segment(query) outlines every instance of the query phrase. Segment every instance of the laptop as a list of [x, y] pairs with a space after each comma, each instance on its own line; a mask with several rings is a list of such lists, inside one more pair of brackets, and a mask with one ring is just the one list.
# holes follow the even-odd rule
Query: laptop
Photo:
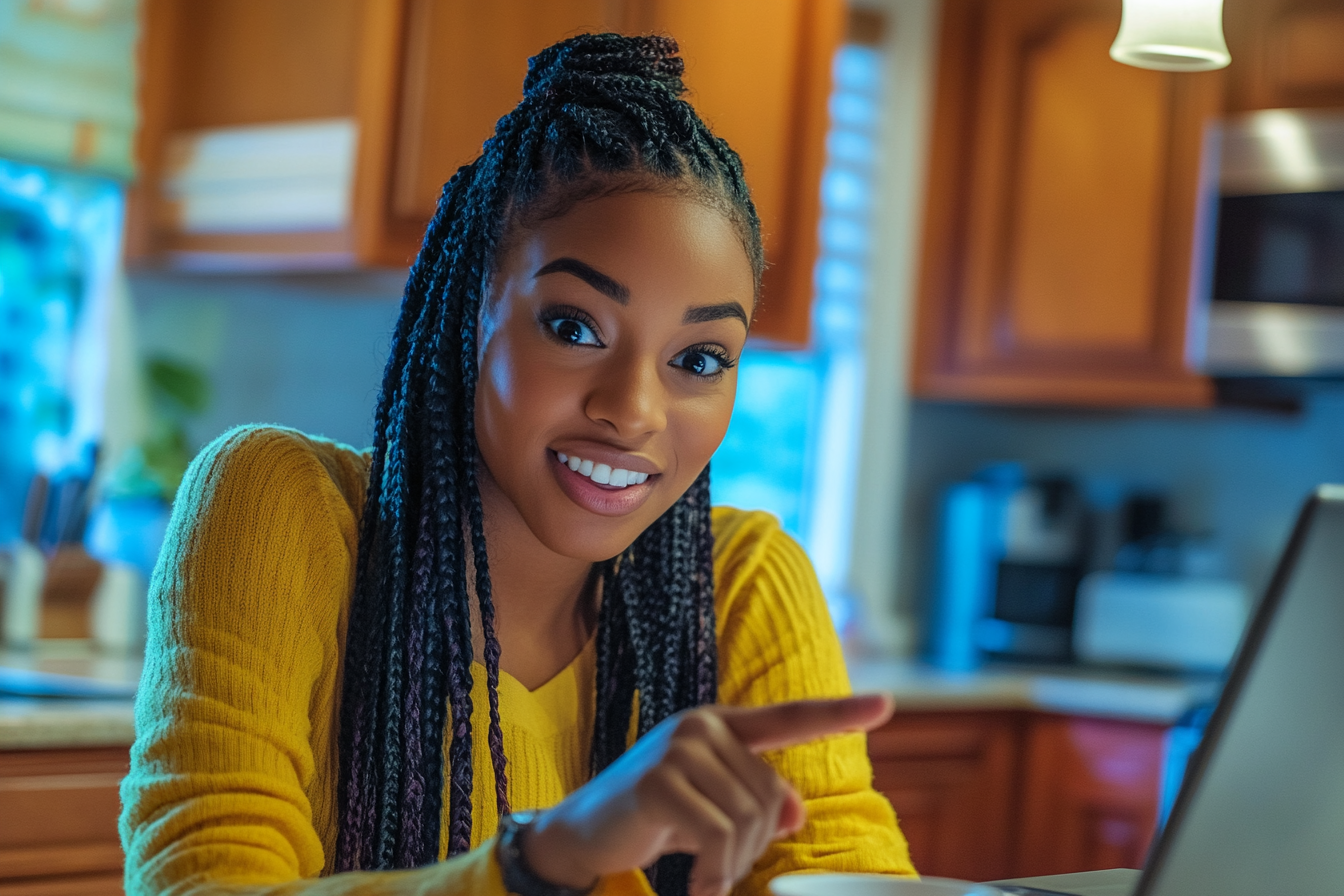
[[[1193, 756], [1170, 816], [1132, 890], [1132, 896], [1264, 896], [1268, 894], [1344, 893], [1344, 485], [1319, 487], [1304, 506], [1266, 594], [1249, 625], [1201, 744]], [[999, 883], [1007, 894], [1062, 893]], [[1084, 875], [1069, 875], [1069, 886]]]

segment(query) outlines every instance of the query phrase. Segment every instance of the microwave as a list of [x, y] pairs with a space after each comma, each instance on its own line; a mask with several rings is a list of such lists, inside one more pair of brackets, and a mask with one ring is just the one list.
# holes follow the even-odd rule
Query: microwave
[[1213, 376], [1344, 377], [1344, 109], [1334, 110], [1267, 110], [1227, 119], [1210, 131], [1210, 144], [1219, 151], [1205, 156], [1217, 159], [1216, 224], [1202, 268], [1206, 301], [1197, 304], [1204, 313], [1192, 329], [1192, 365]]

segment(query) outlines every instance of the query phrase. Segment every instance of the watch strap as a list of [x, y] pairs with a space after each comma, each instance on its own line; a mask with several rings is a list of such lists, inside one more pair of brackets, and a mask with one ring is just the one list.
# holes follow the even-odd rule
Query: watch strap
[[527, 863], [522, 853], [521, 842], [522, 836], [535, 821], [536, 812], [519, 812], [505, 815], [500, 821], [496, 850], [496, 856], [501, 872], [505, 889], [515, 896], [586, 896], [594, 887], [576, 888], [556, 884], [539, 877]]

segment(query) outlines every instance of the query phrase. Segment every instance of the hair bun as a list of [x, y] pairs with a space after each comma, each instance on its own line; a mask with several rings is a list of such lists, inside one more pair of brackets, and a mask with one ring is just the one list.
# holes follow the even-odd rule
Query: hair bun
[[557, 83], [572, 76], [599, 77], [609, 75], [636, 77], [660, 83], [678, 96], [686, 90], [681, 78], [685, 68], [676, 40], [664, 35], [627, 36], [614, 33], [577, 35], [554, 44], [529, 59], [528, 70], [523, 87], [525, 98], [539, 97], [557, 89]]

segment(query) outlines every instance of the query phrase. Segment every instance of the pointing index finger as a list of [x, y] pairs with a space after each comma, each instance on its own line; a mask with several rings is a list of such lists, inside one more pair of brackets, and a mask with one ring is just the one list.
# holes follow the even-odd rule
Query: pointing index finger
[[894, 711], [894, 700], [883, 693], [832, 699], [795, 701], [756, 707], [717, 706], [715, 710], [744, 746], [755, 753], [801, 744], [832, 734], [870, 730], [886, 721]]

